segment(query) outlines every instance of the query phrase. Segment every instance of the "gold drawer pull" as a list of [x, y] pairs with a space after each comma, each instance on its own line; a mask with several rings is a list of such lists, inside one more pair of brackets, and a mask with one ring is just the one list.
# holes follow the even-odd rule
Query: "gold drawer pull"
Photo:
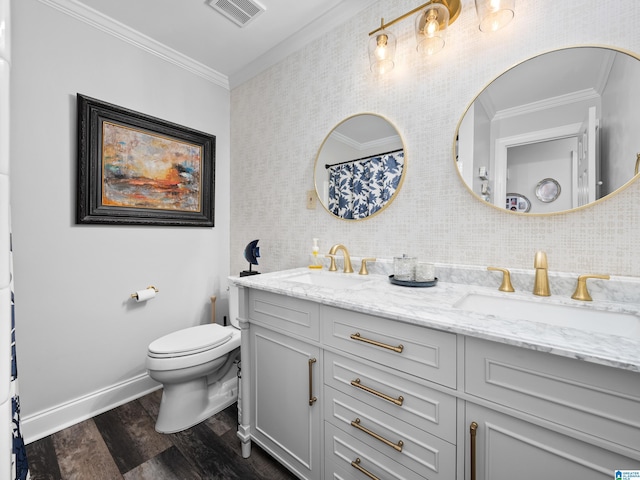
[[317, 362], [316, 358], [312, 358], [308, 360], [309, 372], [309, 405], [311, 406], [317, 401], [317, 397], [313, 395], [313, 364]]
[[393, 448], [398, 452], [402, 452], [403, 445], [403, 441], [399, 440], [396, 444], [373, 432], [360, 424], [361, 420], [357, 418], [351, 422], [351, 426], [352, 426], [360, 430], [387, 445]]
[[367, 470], [360, 466], [361, 461], [360, 458], [356, 458], [356, 460], [351, 462], [351, 466], [355, 468], [372, 480], [380, 480], [379, 477], [378, 477], [367, 471]]
[[401, 344], [397, 346], [388, 345], [371, 339], [364, 338], [366, 337], [361, 337], [360, 333], [350, 334], [351, 339], [367, 343], [372, 345], [391, 350], [397, 353], [402, 353], [404, 346]]
[[476, 436], [478, 425], [475, 421], [470, 423], [470, 480], [476, 480]]
[[359, 388], [367, 392], [377, 396], [385, 400], [395, 404], [395, 405], [402, 406], [404, 400], [403, 396], [400, 396], [396, 399], [387, 395], [377, 391], [371, 388], [361, 384], [361, 380], [358, 378], [355, 380], [350, 382], [352, 386]]

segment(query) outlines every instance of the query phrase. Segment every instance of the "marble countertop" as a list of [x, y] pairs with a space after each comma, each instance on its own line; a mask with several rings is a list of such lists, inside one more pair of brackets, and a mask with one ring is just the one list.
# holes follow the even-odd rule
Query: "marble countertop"
[[[316, 271], [305, 268], [294, 269], [244, 277], [230, 277], [230, 281], [235, 285], [263, 290], [359, 312], [445, 331], [484, 339], [627, 370], [640, 372], [640, 334], [632, 338], [609, 334], [606, 328], [596, 331], [552, 325], [537, 321], [524, 320], [514, 315], [484, 314], [459, 308], [454, 306], [469, 294], [478, 294], [526, 300], [532, 302], [549, 302], [576, 308], [605, 310], [613, 312], [623, 312], [637, 315], [640, 329], [640, 303], [599, 300], [594, 296], [594, 302], [578, 302], [565, 295], [553, 295], [549, 297], [538, 297], [524, 290], [513, 293], [504, 293], [497, 290], [498, 281], [490, 287], [439, 280], [436, 286], [428, 288], [411, 288], [391, 284], [387, 275], [378, 274], [363, 276], [338, 272]], [[303, 274], [330, 276], [335, 286], [325, 286], [292, 281], [292, 277]], [[339, 286], [344, 276], [349, 285]], [[637, 291], [637, 285], [633, 282], [633, 290]]]

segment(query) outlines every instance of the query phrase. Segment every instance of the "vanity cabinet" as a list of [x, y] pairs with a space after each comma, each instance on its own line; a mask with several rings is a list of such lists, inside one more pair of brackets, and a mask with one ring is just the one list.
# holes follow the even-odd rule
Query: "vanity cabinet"
[[453, 388], [456, 384], [456, 336], [404, 323], [336, 308], [325, 306], [321, 309], [322, 341], [325, 349], [324, 362], [325, 477], [363, 479], [370, 475], [374, 478], [452, 480], [456, 475], [456, 397], [430, 387], [435, 383]]
[[[523, 475], [527, 478], [554, 478], [611, 479], [615, 469], [638, 469], [640, 462], [640, 376], [635, 373], [472, 338], [465, 338], [465, 390], [470, 396], [465, 405], [465, 424], [468, 431], [466, 446], [469, 469], [468, 480], [501, 480]], [[470, 474], [475, 466], [476, 476]]]
[[[594, 445], [503, 413], [467, 402], [466, 407], [466, 426], [470, 427], [474, 421], [477, 425], [475, 442], [469, 441], [467, 446], [469, 471], [466, 479], [483, 480], [510, 480], [514, 478], [531, 479], [554, 479], [607, 480], [614, 478], [615, 469], [638, 469], [639, 462], [630, 458]], [[470, 449], [475, 448], [475, 457], [473, 460]], [[475, 461], [475, 478], [471, 473]]]
[[321, 376], [322, 354], [318, 345], [311, 342], [318, 337], [318, 305], [286, 297], [282, 297], [258, 291], [251, 291], [249, 298], [249, 312], [252, 323], [249, 332], [250, 356], [250, 390], [251, 438], [301, 478], [312, 480], [321, 480], [321, 446], [322, 442], [321, 419]]
[[248, 440], [254, 440], [302, 479], [315, 480], [325, 479], [364, 480], [368, 478], [416, 480], [485, 480], [557, 478], [610, 479], [615, 469], [640, 469], [640, 373], [434, 329], [247, 287], [240, 297], [240, 316], [243, 332], [243, 389], [248, 388], [248, 401], [243, 393], [242, 406], [250, 414], [241, 421], [238, 435], [243, 441], [243, 456], [249, 455]]

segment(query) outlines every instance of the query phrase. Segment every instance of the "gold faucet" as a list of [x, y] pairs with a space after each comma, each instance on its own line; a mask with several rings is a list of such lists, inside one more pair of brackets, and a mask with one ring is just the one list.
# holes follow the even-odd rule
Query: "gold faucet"
[[596, 279], [610, 280], [610, 275], [591, 274], [579, 275], [575, 292], [574, 293], [571, 298], [576, 300], [587, 301], [592, 301], [592, 298], [587, 288], [587, 279], [591, 278]]
[[533, 291], [533, 295], [544, 296], [550, 296], [548, 276], [548, 266], [546, 254], [542, 251], [538, 251], [535, 256], [534, 262], [535, 274], [535, 279]]
[[499, 288], [500, 291], [507, 292], [515, 292], [511, 282], [510, 273], [508, 269], [496, 267], [489, 266], [486, 270], [493, 271], [499, 271], [503, 273], [502, 283]]
[[348, 251], [344, 245], [340, 244], [336, 244], [331, 247], [329, 253], [329, 257], [330, 255], [331, 261], [329, 271], [335, 271], [337, 270], [335, 262], [335, 256], [339, 250], [342, 250], [344, 258], [344, 273], [353, 273], [353, 269], [351, 263], [350, 257]]

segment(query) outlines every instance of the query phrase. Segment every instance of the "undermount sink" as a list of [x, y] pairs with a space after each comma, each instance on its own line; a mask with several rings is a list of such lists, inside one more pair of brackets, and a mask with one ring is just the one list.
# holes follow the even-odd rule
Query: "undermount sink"
[[310, 271], [290, 276], [282, 279], [289, 282], [299, 283], [309, 285], [314, 285], [320, 287], [326, 287], [338, 289], [343, 289], [361, 285], [371, 277], [359, 275], [355, 273], [351, 274], [346, 274], [338, 272], [314, 271]]
[[562, 327], [568, 327], [626, 337], [640, 339], [640, 317], [632, 313], [618, 312], [553, 303], [540, 302], [519, 298], [513, 298], [472, 293], [466, 296], [456, 303], [454, 307], [473, 312], [493, 315], [499, 317], [527, 320]]

